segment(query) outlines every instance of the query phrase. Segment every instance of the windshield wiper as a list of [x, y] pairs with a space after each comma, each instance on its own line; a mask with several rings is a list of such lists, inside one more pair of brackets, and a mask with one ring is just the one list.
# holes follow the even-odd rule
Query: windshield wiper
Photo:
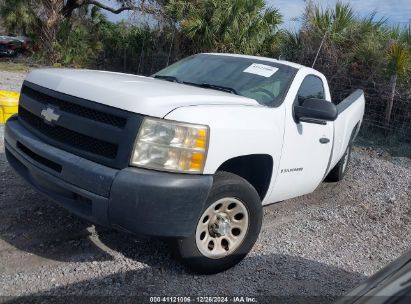
[[160, 79], [172, 82], [183, 83], [181, 84], [191, 85], [203, 88], [207, 88], [232, 93], [238, 95], [240, 95], [238, 93], [235, 89], [228, 87], [213, 84], [205, 83], [200, 83], [202, 84], [189, 82], [184, 82], [180, 80], [176, 77], [175, 76], [163, 75], [155, 75], [154, 78]]
[[160, 79], [172, 82], [182, 83], [182, 81], [180, 81], [177, 77], [173, 76], [165, 75], [155, 75], [154, 78]]
[[228, 87], [212, 84], [206, 83], [202, 83], [202, 84], [187, 82], [183, 82], [183, 84], [186, 84], [196, 86], [203, 88], [207, 88], [211, 89], [218, 90], [231, 93], [238, 95], [239, 95], [237, 91], [235, 89]]

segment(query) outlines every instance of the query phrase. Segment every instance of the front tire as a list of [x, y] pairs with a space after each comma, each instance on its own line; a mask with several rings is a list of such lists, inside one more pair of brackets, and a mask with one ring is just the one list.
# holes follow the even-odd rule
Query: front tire
[[177, 240], [176, 242], [178, 254], [189, 268], [195, 272], [203, 274], [211, 274], [220, 272], [230, 268], [237, 264], [249, 253], [256, 241], [261, 230], [262, 216], [262, 207], [260, 198], [254, 187], [244, 179], [236, 175], [226, 172], [218, 172], [215, 176], [213, 185], [209, 196], [197, 225], [196, 229], [189, 238]]

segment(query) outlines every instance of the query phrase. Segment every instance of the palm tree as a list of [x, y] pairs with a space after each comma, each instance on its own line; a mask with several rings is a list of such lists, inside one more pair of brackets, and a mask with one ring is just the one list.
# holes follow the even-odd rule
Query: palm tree
[[332, 62], [334, 67], [337, 65], [337, 61], [341, 59], [343, 51], [352, 47], [352, 33], [357, 19], [351, 6], [338, 1], [334, 7], [328, 7], [324, 8], [318, 4], [309, 1], [303, 16], [302, 36], [302, 40], [305, 45], [305, 49], [303, 52], [303, 63], [314, 66], [319, 58]]
[[308, 12], [305, 13], [305, 27], [322, 37], [327, 33], [327, 36], [333, 41], [338, 43], [345, 40], [349, 37], [349, 33], [355, 23], [355, 15], [352, 8], [349, 4], [344, 4], [341, 2], [337, 2], [334, 8], [324, 8], [317, 4], [307, 6]]
[[281, 22], [281, 16], [278, 10], [270, 8], [266, 8], [264, 0], [205, 0], [194, 5], [189, 9], [185, 17], [181, 22], [181, 26], [185, 34], [193, 41], [196, 51], [212, 51], [235, 52], [247, 53], [251, 54], [256, 53], [266, 40], [276, 33], [277, 27]]
[[298, 61], [299, 60], [298, 56], [299, 56], [301, 51], [303, 51], [304, 46], [300, 32], [295, 32], [287, 30], [285, 30], [281, 32], [281, 36], [283, 43], [283, 48], [281, 56], [284, 56], [286, 60], [294, 61]]
[[402, 43], [402, 39], [395, 41], [391, 41], [390, 45], [387, 50], [386, 54], [388, 63], [387, 68], [390, 78], [389, 84], [390, 86], [390, 94], [387, 103], [385, 114], [385, 124], [388, 126], [390, 123], [393, 105], [395, 97], [396, 90], [398, 79], [406, 74], [408, 69], [410, 68], [411, 61], [410, 60], [410, 53], [409, 49], [411, 47], [405, 43]]

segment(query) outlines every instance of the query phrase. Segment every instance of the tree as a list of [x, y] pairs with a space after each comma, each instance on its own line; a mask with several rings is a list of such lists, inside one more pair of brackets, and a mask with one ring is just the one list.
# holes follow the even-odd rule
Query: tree
[[166, 5], [166, 11], [171, 12], [173, 17], [177, 20], [182, 31], [193, 43], [194, 51], [212, 51], [229, 52], [253, 54], [257, 53], [263, 44], [276, 33], [278, 26], [281, 22], [282, 17], [277, 9], [267, 8], [264, 0], [217, 0], [191, 1], [184, 3], [186, 1], [171, 0]]
[[91, 5], [95, 6], [103, 10], [109, 11], [114, 14], [119, 14], [124, 11], [137, 10], [137, 4], [135, 0], [117, 0], [119, 7], [113, 7], [105, 4], [100, 1], [92, 0], [67, 0], [61, 11], [62, 15], [67, 18], [70, 18], [73, 12], [81, 7]]
[[7, 0], [0, 3], [0, 16], [4, 21], [4, 25], [7, 30], [16, 33], [31, 33], [39, 38], [40, 46], [49, 59], [51, 63], [56, 63], [57, 57], [55, 44], [57, 41], [57, 36], [61, 22], [65, 19], [70, 19], [74, 12], [82, 8], [92, 6], [108, 11], [115, 14], [118, 14], [126, 10], [134, 10], [143, 9], [145, 2], [144, 0], [115, 0], [117, 7], [107, 5], [100, 1], [94, 0]]
[[307, 21], [311, 29], [322, 37], [327, 33], [329, 38], [334, 41], [338, 42], [346, 40], [348, 36], [347, 34], [355, 23], [355, 18], [354, 13], [352, 7], [348, 4], [344, 4], [338, 1], [335, 6], [336, 7], [323, 9], [318, 5], [311, 6], [312, 11], [307, 13]]
[[8, 32], [13, 33], [20, 33], [26, 35], [33, 34], [33, 31], [36, 26], [36, 20], [33, 15], [30, 7], [28, 6], [26, 1], [7, 1], [0, 1], [0, 17], [2, 24]]
[[58, 56], [58, 63], [67, 66], [86, 67], [94, 65], [97, 61], [103, 49], [103, 40], [105, 28], [110, 24], [105, 16], [98, 7], [95, 6], [90, 9], [87, 7], [79, 8], [70, 19], [64, 19], [60, 25], [57, 39], [57, 43], [55, 43], [55, 50]]
[[15, 34], [30, 34], [39, 38], [40, 45], [50, 56], [52, 62], [54, 58], [53, 53], [53, 43], [56, 39], [57, 29], [58, 31], [57, 25], [59, 21], [59, 11], [61, 10], [63, 2], [62, 0], [42, 0], [38, 1], [28, 0], [9, 0], [3, 2], [0, 7], [0, 17], [4, 20], [3, 23], [7, 30]]
[[390, 94], [387, 103], [385, 115], [385, 124], [388, 126], [390, 123], [393, 105], [395, 97], [396, 90], [398, 79], [406, 75], [407, 71], [410, 67], [411, 62], [410, 57], [409, 46], [404, 42], [400, 40], [398, 41], [391, 41], [386, 53], [388, 65], [387, 64], [387, 69], [390, 76]]

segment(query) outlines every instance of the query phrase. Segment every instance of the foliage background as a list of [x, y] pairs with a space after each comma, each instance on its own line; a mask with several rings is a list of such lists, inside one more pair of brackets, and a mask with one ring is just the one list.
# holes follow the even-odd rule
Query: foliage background
[[[281, 29], [282, 17], [278, 9], [267, 6], [264, 0], [149, 0], [143, 1], [117, 0], [118, 7], [136, 12], [134, 20], [130, 22], [111, 23], [102, 12], [103, 7], [87, 4], [86, 0], [39, 0], [0, 0], [0, 21], [7, 32], [28, 35], [34, 39], [33, 55], [29, 59], [47, 65], [95, 68], [130, 73], [149, 75], [182, 58], [198, 52], [229, 52], [280, 58], [310, 66], [315, 62], [314, 67], [325, 74], [329, 79], [333, 100], [336, 104], [345, 98], [356, 88], [365, 90], [367, 103], [362, 138], [369, 142], [395, 145], [398, 152], [410, 157], [411, 145], [411, 27], [389, 27], [385, 19], [375, 19], [375, 12], [362, 18], [347, 4], [340, 2], [330, 8], [324, 8], [312, 1], [308, 1], [302, 19], [302, 27], [297, 33]], [[149, 15], [148, 22], [140, 22], [142, 14]], [[70, 3], [79, 5], [68, 7]], [[72, 9], [67, 16], [67, 8]]]

